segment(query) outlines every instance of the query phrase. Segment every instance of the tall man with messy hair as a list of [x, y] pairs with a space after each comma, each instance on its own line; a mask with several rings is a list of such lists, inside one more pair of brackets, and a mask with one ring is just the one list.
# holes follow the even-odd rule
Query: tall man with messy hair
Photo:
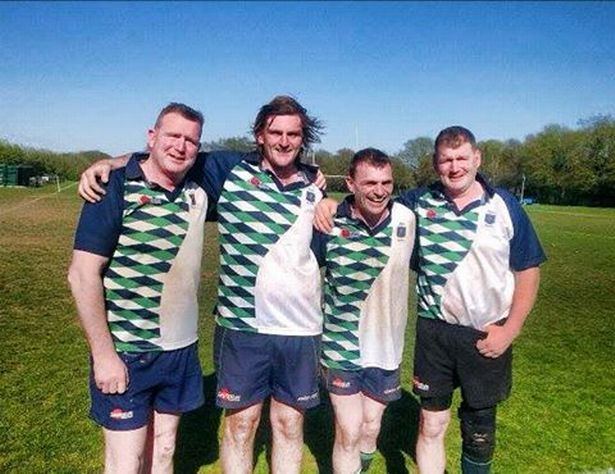
[[[318, 264], [310, 249], [313, 213], [323, 194], [316, 184], [317, 170], [299, 162], [304, 149], [318, 141], [322, 128], [320, 121], [308, 114], [307, 110], [292, 97], [278, 96], [260, 108], [253, 126], [256, 151], [246, 154], [216, 152], [209, 154], [201, 153], [195, 170], [210, 199], [211, 217], [218, 220], [220, 245], [220, 276], [216, 309], [216, 329], [214, 355], [218, 378], [217, 404], [226, 409], [221, 454], [223, 470], [229, 473], [246, 473], [252, 471], [254, 438], [260, 419], [264, 400], [270, 398], [270, 417], [273, 435], [271, 469], [275, 473], [299, 472], [302, 459], [304, 410], [319, 404], [318, 379], [318, 355], [322, 321], [320, 305], [320, 278]], [[84, 197], [92, 196], [98, 176], [107, 172], [104, 167], [91, 169], [82, 176], [81, 192]]]

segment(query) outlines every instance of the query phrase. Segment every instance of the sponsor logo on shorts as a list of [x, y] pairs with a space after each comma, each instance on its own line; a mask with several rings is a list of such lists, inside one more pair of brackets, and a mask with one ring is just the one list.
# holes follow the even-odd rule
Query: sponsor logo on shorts
[[413, 383], [416, 388], [423, 391], [429, 391], [429, 385], [421, 382], [417, 377], [414, 377], [413, 379]]
[[311, 394], [298, 397], [297, 400], [298, 402], [302, 402], [312, 400], [317, 398], [319, 394], [318, 395], [318, 391], [315, 392]]
[[134, 415], [132, 410], [128, 411], [124, 411], [120, 408], [114, 408], [109, 414], [110, 418], [118, 420], [123, 420], [132, 419]]
[[240, 395], [231, 393], [227, 388], [223, 388], [218, 391], [217, 396], [218, 398], [231, 402], [238, 402], [242, 399]]
[[350, 387], [351, 383], [340, 378], [336, 377], [331, 381], [331, 385], [340, 388], [346, 388]]
[[383, 390], [383, 394], [387, 395], [398, 391], [401, 389], [401, 385], [399, 385], [393, 388]]

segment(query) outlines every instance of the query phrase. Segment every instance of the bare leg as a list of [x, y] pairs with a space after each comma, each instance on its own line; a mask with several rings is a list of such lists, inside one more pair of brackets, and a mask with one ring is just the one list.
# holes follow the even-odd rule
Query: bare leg
[[253, 464], [254, 439], [260, 419], [263, 404], [262, 402], [243, 409], [229, 410], [225, 410], [224, 431], [221, 447], [221, 459], [223, 472], [230, 474], [248, 474], [252, 472]]
[[176, 436], [181, 415], [160, 413], [155, 411], [148, 434], [148, 447], [150, 448], [145, 460], [146, 464], [143, 473], [162, 474], [173, 474], [173, 459], [176, 443]]
[[142, 469], [144, 462], [144, 455], [147, 432], [147, 426], [133, 430], [125, 431], [114, 431], [103, 428], [103, 432], [105, 444], [105, 474], [138, 474]]
[[270, 416], [272, 431], [272, 450], [271, 469], [273, 474], [291, 474], [300, 472], [303, 451], [303, 425], [304, 415], [302, 411], [275, 400], [272, 396], [271, 401]]
[[347, 474], [356, 473], [360, 468], [360, 447], [361, 433], [363, 421], [363, 395], [359, 393], [351, 395], [338, 395], [331, 393], [330, 396], [334, 411], [335, 421], [335, 437], [332, 460], [334, 473], [339, 474]]
[[363, 411], [363, 420], [361, 432], [360, 447], [360, 451], [363, 453], [372, 453], [376, 451], [377, 440], [381, 427], [381, 422], [384, 411], [387, 405], [364, 395], [362, 395]]
[[444, 439], [451, 416], [450, 409], [439, 411], [429, 411], [421, 408], [420, 417], [420, 423], [416, 449], [417, 464], [420, 474], [440, 474], [444, 472], [446, 463], [444, 443]]

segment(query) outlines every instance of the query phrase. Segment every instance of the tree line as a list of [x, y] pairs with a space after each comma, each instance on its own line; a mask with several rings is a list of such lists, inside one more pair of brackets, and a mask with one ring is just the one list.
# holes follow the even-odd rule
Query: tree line
[[[478, 143], [483, 157], [481, 170], [492, 184], [506, 188], [518, 195], [524, 190], [524, 195], [541, 203], [578, 205], [615, 206], [615, 120], [609, 115], [602, 115], [579, 121], [578, 127], [573, 129], [559, 125], [548, 125], [538, 133], [529, 135], [523, 140], [486, 140]], [[38, 174], [57, 174], [62, 179], [76, 180], [80, 173], [95, 160], [110, 156], [99, 151], [91, 151], [72, 153], [59, 153], [21, 146], [0, 140], [0, 163], [32, 165]], [[400, 150], [392, 156], [397, 191], [427, 184], [437, 179], [432, 167], [433, 138], [422, 136], [406, 141]], [[328, 177], [328, 190], [346, 192], [344, 178], [351, 158], [355, 150], [344, 148], [333, 153], [322, 149], [307, 152], [303, 160], [318, 164]], [[226, 149], [238, 151], [248, 151], [254, 148], [254, 141], [248, 136], [237, 136], [203, 143], [202, 148], [207, 151]]]

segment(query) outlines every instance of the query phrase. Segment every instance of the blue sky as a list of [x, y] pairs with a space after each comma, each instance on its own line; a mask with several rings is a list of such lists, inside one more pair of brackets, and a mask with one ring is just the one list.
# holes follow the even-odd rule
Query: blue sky
[[326, 124], [327, 132], [319, 146], [333, 152], [340, 148], [374, 146], [394, 154], [407, 140], [423, 135], [434, 137], [441, 128], [458, 123], [471, 128], [479, 139], [521, 139], [553, 122], [575, 128], [578, 120], [598, 114], [615, 114], [615, 3], [597, 2], [408, 3], [404, 2], [197, 2], [175, 3], [157, 2], [11, 3], [0, 3], [0, 137], [16, 143], [62, 151], [98, 149], [113, 154], [142, 148], [146, 129], [152, 124], [160, 108], [170, 101], [182, 101], [205, 112], [204, 141], [246, 134], [259, 107], [278, 94], [291, 94]]

